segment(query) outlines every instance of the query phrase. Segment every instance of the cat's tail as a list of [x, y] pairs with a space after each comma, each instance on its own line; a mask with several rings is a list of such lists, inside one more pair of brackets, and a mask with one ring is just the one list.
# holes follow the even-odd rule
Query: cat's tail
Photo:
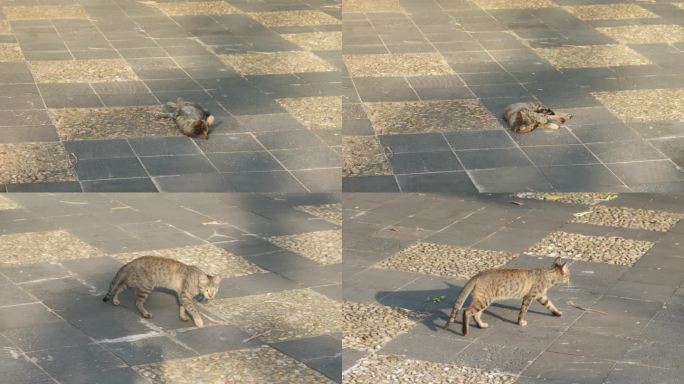
[[112, 299], [112, 298], [117, 287], [121, 284], [125, 274], [124, 272], [125, 272], [127, 266], [121, 267], [113, 279], [110, 285], [109, 289], [107, 293], [103, 298], [102, 300], [103, 302], [107, 302]]
[[210, 114], [209, 114], [206, 119], [206, 122], [207, 126], [210, 126], [214, 124], [215, 120], [214, 116]]
[[451, 313], [446, 323], [443, 327], [443, 329], [448, 329], [449, 325], [454, 321], [458, 312], [463, 306], [469, 295], [473, 289], [475, 285], [475, 278], [468, 281], [459, 293], [457, 297], [454, 302]]

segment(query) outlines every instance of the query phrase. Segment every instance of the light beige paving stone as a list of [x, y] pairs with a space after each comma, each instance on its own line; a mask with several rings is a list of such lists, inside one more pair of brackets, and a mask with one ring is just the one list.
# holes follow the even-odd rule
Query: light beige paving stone
[[20, 265], [47, 262], [57, 262], [63, 260], [97, 257], [104, 256], [104, 253], [98, 249], [93, 247], [66, 231], [60, 230], [55, 231], [37, 232], [29, 232], [4, 235], [0, 236], [0, 265]]
[[378, 140], [375, 136], [343, 136], [343, 166], [342, 171], [344, 176], [367, 176], [392, 175], [390, 168], [389, 162]]
[[617, 20], [639, 18], [657, 18], [657, 15], [636, 4], [596, 4], [594, 5], [588, 5], [570, 6], [562, 7], [567, 11], [582, 20]]
[[8, 20], [27, 20], [50, 19], [87, 19], [88, 16], [82, 7], [78, 5], [34, 5], [22, 6], [3, 6], [2, 9]]
[[116, 254], [112, 256], [119, 260], [123, 263], [127, 263], [138, 257], [149, 255], [169, 258], [180, 261], [186, 264], [196, 266], [206, 273], [213, 275], [218, 275], [224, 278], [241, 276], [256, 273], [264, 272], [261, 268], [241, 257], [210, 244], [146, 251]]
[[378, 263], [375, 267], [386, 269], [458, 278], [470, 278], [480, 272], [485, 270], [502, 266], [515, 257], [514, 253], [460, 247], [452, 245], [418, 242]]
[[306, 127], [310, 129], [340, 129], [342, 124], [342, 98], [339, 96], [320, 96], [318, 97], [284, 98], [275, 100], [281, 105], [296, 119]]
[[296, 44], [304, 50], [311, 51], [317, 51], [342, 50], [342, 32], [333, 31], [331, 32], [313, 32], [290, 34], [283, 34], [281, 35], [284, 39]]
[[479, 130], [500, 129], [499, 124], [495, 116], [490, 112], [476, 99], [463, 99], [461, 100], [431, 101], [399, 102], [371, 103], [366, 104], [368, 115], [377, 134], [419, 133], [427, 132], [443, 132], [465, 130]]
[[635, 25], [595, 28], [600, 32], [612, 38], [621, 43], [626, 44], [666, 43], [671, 43], [684, 42], [684, 27], [673, 24], [668, 25]]
[[219, 15], [240, 13], [239, 9], [238, 9], [224, 1], [201, 1], [197, 2], [185, 2], [163, 3], [157, 3], [154, 5], [169, 16], [180, 16], [203, 15]]
[[309, 232], [291, 235], [267, 237], [268, 241], [280, 247], [291, 251], [323, 265], [339, 264], [342, 260], [342, 245], [341, 230], [329, 230], [321, 231]]
[[10, 24], [8, 20], [0, 20], [0, 34], [11, 34], [12, 32], [11, 24]]
[[674, 5], [682, 9], [684, 9], [684, 2], [679, 2], [681, 3], [671, 3]]
[[23, 61], [24, 57], [19, 44], [0, 44], [0, 62], [14, 62]]
[[591, 45], [589, 46], [572, 46], [552, 48], [534, 48], [535, 52], [541, 57], [548, 61], [557, 68], [585, 68], [615, 66], [640, 65], [652, 64], [650, 60], [628, 47], [623, 45]]
[[342, 12], [362, 12], [366, 13], [375, 12], [405, 12], [399, 0], [343, 0], [342, 5]]
[[552, 257], [568, 257], [577, 260], [631, 266], [653, 246], [652, 242], [627, 239], [616, 236], [612, 237], [592, 236], [557, 231], [550, 234], [529, 249], [528, 253], [545, 255]]
[[[4, 210], [15, 209], [21, 207], [16, 202], [8, 198], [1, 196], [0, 197], [0, 210]], [[341, 211], [340, 214], [341, 216]]]
[[391, 53], [389, 54], [366, 54], [344, 55], [343, 57], [346, 65], [351, 75], [358, 77], [386, 77], [409, 76], [446, 75], [455, 73], [440, 53]]
[[78, 108], [52, 109], [48, 111], [51, 119], [56, 128], [58, 133], [62, 140], [83, 140], [107, 138], [128, 138], [150, 136], [180, 136], [181, 134], [171, 119], [157, 117], [158, 113], [162, 111], [161, 107], [116, 107], [114, 108]]
[[412, 384], [416, 383], [445, 384], [511, 384], [517, 381], [517, 376], [512, 374], [481, 370], [481, 369], [443, 363], [439, 363], [413, 359], [403, 356], [387, 354], [372, 354], [359, 361], [356, 365], [344, 372], [343, 379], [344, 384]]
[[484, 9], [528, 9], [547, 8], [556, 7], [556, 5], [553, 1], [547, 0], [474, 0], [475, 3], [480, 7]]
[[630, 90], [610, 92], [596, 92], [590, 93], [607, 108], [625, 122], [648, 122], [670, 120], [678, 120], [682, 119], [682, 111], [684, 111], [684, 89], [646, 89], [642, 90]]
[[138, 80], [136, 75], [124, 59], [94, 59], [92, 60], [67, 60], [45, 61], [35, 61], [29, 62], [29, 67], [37, 83], [59, 83], [82, 82], [98, 82]]
[[342, 345], [345, 348], [370, 352], [379, 350], [390, 341], [400, 335], [407, 332], [415, 325], [415, 321], [410, 318], [409, 311], [401, 308], [397, 308], [376, 304], [370, 304], [358, 303], [346, 301], [343, 308], [344, 326]]
[[281, 384], [325, 384], [333, 382], [321, 374], [298, 361], [268, 346], [263, 346], [259, 348], [235, 350], [211, 354], [190, 358], [169, 360], [151, 364], [141, 365], [132, 368], [152, 384], [195, 384], [199, 383], [216, 384], [262, 384], [266, 383]]
[[316, 336], [340, 332], [342, 328], [342, 304], [310, 289], [296, 289], [249, 296], [212, 300], [205, 306], [222, 318], [228, 324], [234, 325], [253, 335], [258, 335], [268, 342], [274, 342], [312, 336]]
[[255, 19], [266, 26], [271, 27], [300, 26], [333, 25], [341, 24], [340, 20], [324, 12], [316, 10], [298, 10], [294, 11], [283, 11], [265, 12], [249, 13], [249, 16]]
[[309, 205], [296, 206], [294, 207], [296, 210], [304, 212], [316, 217], [321, 218], [327, 221], [342, 226], [342, 204], [337, 203], [335, 204]]
[[219, 55], [220, 59], [227, 65], [244, 75], [290, 74], [294, 73], [317, 72], [325, 72], [336, 71], [335, 67], [313, 53], [308, 51], [282, 51], [280, 52], [258, 52], [238, 54], [223, 55]]
[[31, 183], [38, 182], [75, 181], [75, 172], [67, 157], [67, 153], [60, 143], [47, 142], [43, 143], [34, 143], [0, 144], [0, 184]]
[[576, 214], [572, 222], [577, 223], [584, 223], [605, 226], [618, 227], [666, 232], [681, 219], [684, 218], [684, 214], [670, 212], [624, 207], [619, 207], [599, 205], [594, 205], [591, 210], [584, 213]]
[[522, 198], [539, 200], [554, 201], [569, 204], [594, 205], [603, 202], [613, 200], [619, 197], [617, 194], [598, 192], [585, 192], [563, 193], [552, 193], [530, 192], [522, 192], [514, 194], [517, 198]]

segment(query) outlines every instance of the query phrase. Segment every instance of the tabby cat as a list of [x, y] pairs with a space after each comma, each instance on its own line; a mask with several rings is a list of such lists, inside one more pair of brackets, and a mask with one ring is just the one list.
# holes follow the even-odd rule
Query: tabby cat
[[526, 325], [525, 315], [532, 300], [535, 299], [549, 310], [554, 316], [561, 316], [562, 312], [553, 305], [546, 295], [546, 291], [553, 286], [562, 282], [568, 282], [570, 277], [569, 267], [558, 256], [550, 269], [493, 269], [480, 272], [468, 281], [462, 289], [455, 301], [449, 318], [443, 328], [448, 329], [450, 323], [454, 321], [458, 312], [462, 307], [468, 296], [472, 292], [473, 298], [469, 307], [463, 311], [463, 320], [462, 331], [464, 336], [468, 333], [469, 317], [473, 316], [476, 323], [480, 328], [487, 328], [488, 324], [481, 320], [481, 315], [495, 299], [523, 298], [518, 320], [518, 324], [522, 327]]
[[218, 291], [221, 277], [208, 275], [195, 266], [190, 266], [172, 259], [153, 256], [144, 256], [135, 259], [120, 268], [112, 281], [108, 292], [102, 301], [106, 302], [112, 299], [113, 305], [120, 305], [119, 294], [127, 288], [137, 288], [136, 307], [144, 318], [151, 318], [151, 314], [144, 308], [144, 302], [155, 287], [167, 288], [175, 291], [178, 295], [180, 311], [180, 320], [185, 321], [189, 320], [186, 313], [190, 313], [197, 327], [203, 327], [203, 321], [200, 313], [195, 307], [192, 300], [196, 297], [204, 302], [215, 297]]
[[525, 133], [530, 132], [536, 128], [559, 129], [561, 124], [572, 118], [572, 114], [558, 113], [538, 102], [525, 102], [523, 103], [515, 103], [507, 106], [503, 113], [503, 117], [513, 131], [519, 133]]
[[166, 104], [176, 110], [171, 116], [174, 120], [177, 126], [185, 136], [195, 138], [200, 137], [208, 140], [209, 127], [214, 123], [214, 116], [212, 115], [205, 109], [196, 103], [186, 102], [181, 98], [179, 97], [174, 104], [172, 101]]

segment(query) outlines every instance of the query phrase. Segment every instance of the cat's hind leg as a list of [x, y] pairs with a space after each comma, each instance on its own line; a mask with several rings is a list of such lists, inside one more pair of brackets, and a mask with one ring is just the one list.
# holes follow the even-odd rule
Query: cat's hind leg
[[558, 316], [562, 316], [562, 312], [555, 307], [555, 305], [549, 300], [547, 296], [542, 296], [538, 298], [537, 297], [537, 301], [550, 311], [553, 315]]
[[473, 315], [473, 317], [474, 319], [479, 328], [484, 329], [489, 327], [488, 323], [482, 321], [481, 319], [481, 315], [484, 310], [477, 312]]
[[518, 324], [521, 326], [525, 326], [527, 325], [527, 321], [525, 319], [526, 314], [533, 298], [535, 297], [531, 295], [526, 295], [523, 299], [520, 311], [518, 320]]
[[142, 287], [138, 289], [136, 300], [136, 306], [139, 311], [143, 317], [148, 319], [153, 316], [144, 308], [144, 303], [151, 292], [152, 292], [153, 288], [146, 287]]
[[183, 295], [181, 299], [181, 306], [191, 315], [194, 322], [195, 326], [199, 327], [203, 327], [203, 320], [201, 316], [201, 313], [197, 310], [192, 301], [192, 297], [188, 297], [187, 295]]
[[189, 319], [187, 315], [187, 312], [185, 308], [181, 303], [179, 306], [179, 317], [181, 321], [189, 321]]
[[125, 283], [121, 283], [114, 291], [112, 302], [112, 304], [116, 306], [120, 305], [119, 294], [123, 291], [127, 289], [128, 287]]

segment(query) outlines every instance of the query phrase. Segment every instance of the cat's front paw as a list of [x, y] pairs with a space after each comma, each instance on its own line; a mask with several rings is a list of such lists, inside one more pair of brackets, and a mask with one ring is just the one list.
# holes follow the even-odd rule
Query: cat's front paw
[[527, 321], [525, 320], [521, 320], [518, 322], [519, 326], [523, 327], [527, 325]]
[[181, 316], [179, 317], [181, 321], [185, 322], [189, 321], [189, 318], [186, 316]]
[[202, 319], [196, 319], [194, 322], [195, 326], [199, 328], [203, 327], [204, 326], [203, 321]]
[[120, 300], [118, 299], [114, 299], [112, 302], [113, 305], [115, 306], [119, 306], [120, 304]]
[[562, 316], [562, 312], [560, 311], [556, 311], [558, 312], [554, 312], [553, 315], [558, 317]]
[[145, 313], [147, 314], [142, 314], [142, 316], [146, 319], [151, 319], [152, 317], [153, 316], [149, 313]]

